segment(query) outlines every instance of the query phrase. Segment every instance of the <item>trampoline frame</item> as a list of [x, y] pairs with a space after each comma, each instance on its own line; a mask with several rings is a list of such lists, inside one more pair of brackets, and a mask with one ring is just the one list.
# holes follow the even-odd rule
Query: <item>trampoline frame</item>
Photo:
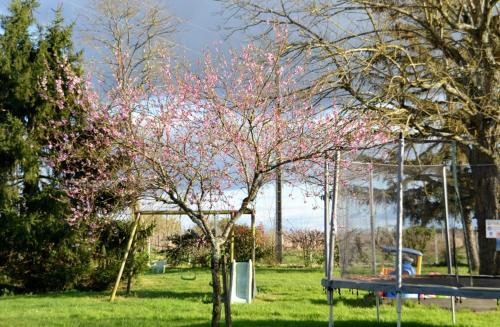
[[[355, 289], [375, 292], [398, 292], [410, 294], [427, 294], [447, 296], [487, 299], [500, 299], [500, 288], [494, 288], [467, 286], [458, 287], [435, 284], [405, 284], [404, 282], [399, 290], [394, 281], [389, 280], [385, 281], [381, 280], [364, 280], [344, 278], [333, 278], [331, 279], [322, 279], [321, 283], [323, 287], [333, 290], [334, 289]], [[449, 275], [441, 275], [444, 277], [451, 276]], [[487, 277], [485, 276], [476, 276], [479, 277]]]

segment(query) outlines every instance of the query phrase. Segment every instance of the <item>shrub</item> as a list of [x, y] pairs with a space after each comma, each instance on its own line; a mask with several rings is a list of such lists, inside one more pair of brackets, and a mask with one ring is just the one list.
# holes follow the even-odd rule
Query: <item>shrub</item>
[[9, 284], [29, 292], [39, 292], [53, 290], [65, 290], [74, 288], [82, 277], [88, 275], [92, 269], [92, 252], [94, 248], [92, 243], [88, 236], [88, 228], [75, 229], [68, 225], [64, 218], [54, 215], [48, 214], [42, 217], [33, 214], [21, 224], [20, 216], [3, 216], [0, 223], [0, 267], [0, 273], [8, 277]]
[[189, 264], [201, 266], [208, 266], [210, 262], [210, 251], [208, 241], [205, 237], [198, 233], [194, 230], [190, 229], [183, 234], [171, 236], [167, 238], [168, 242], [167, 248], [165, 251], [167, 262], [175, 266], [183, 264]]
[[[252, 231], [250, 227], [245, 225], [234, 225], [233, 229], [234, 237], [234, 253], [236, 261], [247, 261], [251, 259], [252, 255], [252, 245], [253, 247]], [[265, 232], [263, 224], [259, 224], [255, 230], [255, 241], [256, 245], [255, 250], [255, 260], [266, 260], [274, 256], [274, 251], [271, 239]], [[228, 245], [228, 249], [230, 245], [228, 241]]]
[[422, 226], [414, 226], [404, 230], [403, 235], [403, 245], [406, 247], [412, 248], [420, 251], [424, 251], [427, 247], [429, 242], [434, 236], [435, 231], [430, 228]]
[[[91, 269], [80, 281], [76, 288], [87, 290], [92, 290], [99, 291], [108, 289], [115, 281], [126, 247], [130, 232], [131, 223], [127, 221], [112, 220], [100, 230], [99, 236], [95, 244]], [[148, 238], [151, 234], [154, 226], [150, 225], [148, 226], [139, 226], [137, 232], [134, 244], [125, 266], [125, 272], [122, 279], [127, 278], [132, 273], [133, 278], [147, 270], [148, 258], [147, 254], [143, 251]]]

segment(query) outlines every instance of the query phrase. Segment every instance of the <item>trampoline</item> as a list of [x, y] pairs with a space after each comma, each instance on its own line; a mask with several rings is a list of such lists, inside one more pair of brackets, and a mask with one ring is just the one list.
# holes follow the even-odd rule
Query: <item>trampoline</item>
[[[394, 235], [393, 244], [385, 244], [394, 248], [395, 259], [392, 263], [395, 269], [386, 274], [382, 264], [382, 270], [378, 269], [377, 260], [384, 258], [380, 244], [376, 244], [376, 234], [378, 230], [374, 208], [373, 182], [371, 169], [369, 181], [369, 211], [370, 222], [362, 222], [353, 227], [352, 214], [345, 213], [345, 222], [339, 224], [339, 186], [345, 187], [345, 183], [339, 182], [341, 167], [340, 151], [336, 151], [333, 160], [333, 178], [328, 177], [331, 175], [327, 159], [325, 159], [324, 176], [324, 189], [325, 267], [325, 275], [320, 284], [326, 289], [329, 308], [329, 326], [334, 326], [333, 301], [334, 289], [354, 289], [372, 292], [376, 295], [377, 321], [379, 321], [379, 305], [382, 292], [396, 294], [397, 326], [401, 325], [402, 298], [409, 294], [449, 296], [453, 323], [455, 323], [455, 297], [486, 299], [500, 299], [500, 277], [492, 276], [472, 275], [470, 255], [466, 249], [466, 254], [469, 266], [469, 275], [459, 275], [456, 263], [455, 233], [453, 236], [453, 248], [451, 243], [446, 174], [446, 169], [444, 165], [435, 169], [442, 169], [443, 209], [444, 226], [442, 227], [447, 267], [447, 273], [423, 274], [409, 275], [403, 271], [403, 252], [409, 250], [403, 247], [403, 230], [406, 226], [403, 220], [403, 187], [417, 183], [412, 181], [403, 185], [405, 141], [402, 135], [398, 141], [397, 152], [398, 163], [394, 168], [394, 184], [397, 193], [395, 197], [395, 227], [386, 233]], [[365, 247], [357, 244], [359, 253], [372, 259], [363, 258], [365, 265], [359, 272], [354, 268], [349, 266], [349, 260], [353, 260], [346, 249], [354, 243], [368, 243]], [[456, 202], [460, 200], [456, 171], [456, 158], [452, 152], [452, 170]], [[341, 276], [334, 276], [334, 257], [339, 256]], [[462, 205], [458, 202], [459, 215], [463, 221]], [[464, 246], [469, 241], [464, 233]], [[356, 227], [361, 231], [354, 238]], [[337, 243], [340, 253], [335, 254]], [[455, 263], [455, 270], [453, 273], [453, 263]], [[360, 189], [359, 183], [355, 187]]]
[[[402, 293], [450, 296], [471, 298], [492, 299], [500, 299], [500, 279], [492, 276], [472, 276], [472, 287], [470, 284], [471, 276], [467, 275], [459, 275], [457, 281], [457, 276], [453, 275], [421, 275], [417, 276], [406, 276], [402, 278], [402, 284], [400, 290]], [[328, 289], [355, 289], [376, 292], [396, 292], [399, 290], [396, 284], [396, 276], [380, 276], [348, 275], [341, 278], [323, 279], [321, 285]]]

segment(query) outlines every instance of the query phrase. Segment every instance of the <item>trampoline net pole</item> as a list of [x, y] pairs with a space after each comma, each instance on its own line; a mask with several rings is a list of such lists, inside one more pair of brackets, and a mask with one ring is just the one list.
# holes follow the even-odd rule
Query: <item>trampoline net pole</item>
[[[369, 178], [369, 200], [370, 222], [371, 245], [372, 259], [372, 273], [375, 277], [376, 273], [376, 251], [375, 228], [375, 214], [373, 182], [373, 167], [370, 167]], [[375, 291], [376, 303], [376, 311], [377, 323], [381, 322], [380, 321], [380, 301], [378, 292]]]
[[376, 251], [375, 228], [375, 210], [374, 201], [373, 178], [373, 170], [374, 169], [370, 168], [369, 179], [369, 200], [370, 222], [371, 245], [372, 259], [372, 271], [373, 275], [376, 275]]
[[400, 327], [401, 325], [401, 316], [402, 298], [401, 300], [402, 293], [399, 291], [398, 290], [396, 297], [397, 295], [397, 327]]
[[403, 242], [402, 238], [403, 220], [403, 183], [404, 161], [404, 140], [403, 135], [401, 132], [399, 143], [398, 168], [397, 189], [397, 244], [396, 267], [396, 272], [397, 306], [397, 326], [399, 327], [401, 324], [401, 304], [402, 272], [402, 252]]
[[[447, 175], [446, 166], [443, 166], [442, 169], [443, 191], [443, 199], [445, 210], [445, 226], [446, 232], [445, 236], [446, 246], [446, 254], [448, 274], [451, 275], [452, 273], [452, 260], [450, 244], [449, 225], [449, 211], [448, 202], [447, 179]], [[452, 314], [452, 322], [454, 325], [456, 321], [455, 308], [455, 297], [451, 295], [450, 300], [450, 306]]]
[[328, 293], [329, 313], [329, 327], [333, 327], [334, 325], [333, 307], [333, 290], [329, 288]]
[[450, 237], [449, 216], [448, 201], [447, 197], [448, 197], [446, 177], [446, 168], [444, 165], [442, 169], [443, 187], [443, 192], [445, 211], [445, 221], [444, 219], [445, 225], [445, 230], [446, 254], [448, 274], [452, 275], [452, 259], [450, 241]]
[[453, 296], [451, 297], [450, 298], [451, 304], [452, 320], [452, 324], [456, 324], [456, 316], [455, 301], [455, 297]]
[[329, 246], [328, 263], [328, 279], [330, 280], [333, 275], [333, 271], [335, 252], [335, 244], [337, 229], [337, 218], [338, 194], [339, 184], [340, 162], [340, 152], [337, 150], [334, 155], [334, 165], [333, 194], [331, 215], [330, 224]]
[[329, 208], [329, 168], [328, 157], [329, 156], [325, 155], [324, 170], [324, 257], [325, 261], [324, 265], [325, 277], [329, 276], [328, 275], [329, 251], [329, 235], [328, 230]]
[[380, 299], [378, 294], [376, 294], [376, 311], [377, 323], [380, 323]]
[[[337, 150], [334, 155], [334, 169], [333, 192], [332, 207], [330, 223], [329, 247], [328, 262], [328, 280], [331, 280], [333, 275], [333, 261], [335, 250], [335, 238], [337, 230], [337, 212], [339, 172], [340, 168], [340, 152]], [[333, 288], [329, 287], [327, 291], [328, 295], [329, 313], [329, 326], [332, 327], [334, 326], [333, 308]]]

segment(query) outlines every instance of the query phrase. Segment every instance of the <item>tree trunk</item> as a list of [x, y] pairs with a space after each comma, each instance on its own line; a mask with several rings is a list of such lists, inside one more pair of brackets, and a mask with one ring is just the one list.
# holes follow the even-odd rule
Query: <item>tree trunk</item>
[[466, 217], [464, 217], [465, 225], [465, 232], [467, 233], [469, 241], [469, 252], [471, 256], [471, 263], [473, 271], [478, 269], [480, 265], [478, 247], [477, 239], [475, 231], [473, 227], [472, 221], [471, 217], [466, 215]]
[[[467, 242], [464, 241], [464, 245], [468, 254], [470, 257], [471, 268], [474, 272], [478, 270], [480, 265], [477, 238], [476, 232], [475, 232], [472, 219], [474, 217], [471, 215], [470, 208], [467, 210], [463, 210], [463, 205], [461, 214], [464, 224], [464, 237], [469, 241]], [[457, 167], [457, 183], [459, 183], [461, 177], [469, 174], [465, 171], [468, 168], [462, 167]], [[461, 152], [455, 152], [457, 163], [458, 164], [462, 162], [467, 162], [467, 157], [459, 158], [460, 155], [466, 156], [464, 152], [460, 151]], [[474, 192], [471, 188], [467, 193], [471, 194]], [[456, 211], [460, 210], [459, 208], [455, 208]], [[460, 191], [460, 196], [464, 195]], [[458, 188], [460, 188], [458, 184]], [[455, 187], [455, 180], [454, 185]]]
[[221, 319], [221, 296], [220, 263], [220, 249], [219, 245], [212, 244], [211, 249], [211, 266], [212, 278], [213, 294], [212, 301], [213, 305], [212, 316], [212, 327], [218, 327]]
[[[134, 244], [131, 249], [130, 251], [129, 260], [129, 267], [128, 271], [127, 278], [126, 295], [128, 296], [130, 293], [131, 289], [131, 285], [133, 277], [134, 271], [133, 271], [135, 263], [135, 244]], [[136, 239], [135, 238], [135, 236], [133, 242], [135, 243]]]
[[222, 274], [223, 288], [224, 296], [225, 322], [225, 326], [228, 327], [232, 327], [231, 311], [230, 294], [230, 287], [228, 279], [227, 263], [226, 256], [222, 256]]
[[496, 251], [496, 240], [486, 238], [486, 232], [485, 227], [486, 223], [486, 219], [498, 219], [498, 214], [500, 207], [498, 201], [499, 200], [498, 193], [498, 170], [494, 158], [472, 148], [470, 161], [473, 180], [474, 193], [474, 209], [478, 227], [480, 270], [480, 274], [493, 275], [500, 274], [500, 256]]

